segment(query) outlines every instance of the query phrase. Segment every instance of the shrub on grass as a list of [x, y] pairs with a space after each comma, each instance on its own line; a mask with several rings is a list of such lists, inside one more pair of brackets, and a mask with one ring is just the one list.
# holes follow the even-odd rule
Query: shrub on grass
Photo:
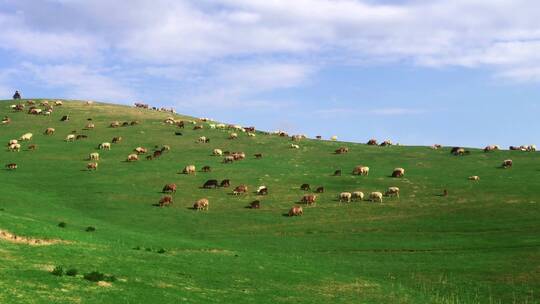
[[96, 231], [96, 228], [92, 226], [88, 226], [85, 230], [87, 232], [92, 232]]
[[94, 282], [103, 281], [112, 282], [116, 281], [116, 277], [112, 275], [107, 275], [97, 271], [93, 271], [84, 275], [84, 279]]
[[165, 249], [162, 248], [158, 250], [157, 253], [162, 254], [166, 252]]
[[56, 276], [62, 276], [64, 275], [64, 271], [62, 266], [57, 266], [51, 271], [51, 275], [52, 274]]
[[64, 228], [68, 225], [64, 222], [61, 222], [57, 225], [59, 226], [57, 227]]
[[68, 269], [65, 274], [68, 276], [76, 276], [78, 273], [77, 269], [73, 268], [69, 269]]

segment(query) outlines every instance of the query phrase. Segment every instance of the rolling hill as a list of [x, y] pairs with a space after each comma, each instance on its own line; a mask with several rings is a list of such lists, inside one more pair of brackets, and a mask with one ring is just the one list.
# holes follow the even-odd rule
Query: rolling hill
[[[370, 146], [363, 144], [304, 139], [297, 142], [301, 149], [290, 149], [291, 138], [259, 132], [253, 138], [240, 131], [237, 140], [228, 139], [231, 130], [209, 129], [209, 123], [191, 117], [118, 105], [65, 100], [48, 116], [13, 111], [10, 107], [13, 101], [0, 101], [0, 116], [8, 115], [12, 122], [0, 126], [0, 140], [5, 144], [30, 131], [33, 139], [21, 143], [21, 152], [0, 151], [0, 236], [0, 303], [486, 303], [540, 303], [540, 153], [518, 151], [497, 151], [488, 153], [472, 148], [470, 155], [453, 156], [448, 148], [434, 150], [419, 146]], [[382, 204], [365, 201], [339, 203], [338, 196], [342, 191], [384, 192], [390, 185], [401, 188], [400, 198], [386, 196]], [[138, 146], [146, 147], [151, 152], [167, 144], [172, 149], [156, 159], [127, 162], [126, 157]], [[299, 203], [303, 195], [312, 192], [299, 190], [302, 183], [325, 187], [314, 207]], [[224, 164], [223, 157], [211, 155], [214, 148], [246, 152], [246, 159]], [[154, 205], [165, 195], [160, 190], [170, 182], [179, 186], [171, 206], [161, 208]], [[231, 188], [202, 189], [203, 182], [210, 179], [231, 179]], [[178, 120], [194, 121], [204, 129], [196, 130], [188, 123], [184, 129], [163, 122], [169, 115]], [[99, 151], [100, 158], [97, 171], [87, 170], [88, 154]], [[210, 202], [209, 211], [192, 211], [193, 202], [206, 197]], [[109, 151], [97, 149], [99, 143], [111, 141], [116, 135], [124, 138]], [[371, 167], [368, 176], [351, 175], [353, 168], [361, 164]], [[303, 206], [304, 216], [288, 217], [287, 212], [294, 205]], [[232, 189], [241, 184], [249, 185], [249, 194], [231, 195]], [[139, 121], [136, 125], [109, 127], [111, 121]], [[73, 131], [88, 138], [67, 142], [64, 138]], [[407, 170], [403, 178], [390, 177], [395, 166]], [[196, 175], [180, 174], [185, 165], [196, 165]], [[260, 184], [268, 187], [269, 195], [257, 196], [254, 192]], [[503, 159], [513, 159], [513, 168], [501, 169]], [[246, 208], [256, 198], [261, 202], [261, 209]], [[333, 152], [341, 146], [350, 148], [348, 153], [338, 155]], [[200, 136], [209, 137], [210, 143], [196, 143]], [[17, 163], [17, 170], [4, 169], [7, 163]], [[95, 125], [94, 129], [84, 130], [89, 118]], [[48, 126], [55, 129], [54, 136], [43, 133]], [[199, 171], [205, 164], [212, 168], [211, 173]], [[342, 176], [332, 176], [337, 168], [343, 171]], [[472, 175], [481, 176], [479, 181], [467, 180]], [[59, 121], [63, 115], [69, 115], [69, 121]], [[34, 151], [28, 150], [30, 144], [38, 145]], [[255, 153], [263, 153], [261, 160], [254, 157]], [[440, 195], [447, 188], [448, 196]]]

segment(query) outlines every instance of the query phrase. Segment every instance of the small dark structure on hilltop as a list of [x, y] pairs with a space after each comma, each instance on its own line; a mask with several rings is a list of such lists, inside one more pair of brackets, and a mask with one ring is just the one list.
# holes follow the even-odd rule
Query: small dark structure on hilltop
[[17, 90], [13, 96], [13, 98], [14, 100], [21, 99], [21, 95], [19, 91]]

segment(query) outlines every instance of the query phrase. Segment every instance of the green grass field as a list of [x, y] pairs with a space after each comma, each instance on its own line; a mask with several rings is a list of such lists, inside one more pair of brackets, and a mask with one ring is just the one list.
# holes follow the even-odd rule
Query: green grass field
[[[434, 151], [426, 147], [398, 146], [382, 147], [360, 144], [303, 139], [298, 150], [290, 148], [291, 139], [259, 133], [254, 138], [241, 133], [236, 141], [227, 139], [229, 130], [211, 130], [205, 122], [203, 130], [182, 129], [162, 123], [171, 114], [123, 106], [66, 101], [49, 116], [36, 116], [10, 110], [11, 100], [0, 103], [0, 116], [10, 116], [12, 123], [0, 126], [0, 140], [5, 147], [0, 153], [0, 229], [22, 236], [66, 241], [50, 245], [36, 246], [0, 239], [0, 303], [502, 303], [540, 303], [540, 153], [501, 150], [489, 154], [474, 148], [468, 156], [452, 156], [449, 147]], [[336, 196], [343, 191], [385, 191], [390, 185], [401, 188], [401, 198], [385, 198], [383, 203], [361, 202], [339, 203]], [[303, 206], [305, 215], [299, 217], [283, 216], [306, 193], [298, 188], [303, 183], [326, 188], [314, 207]], [[172, 148], [159, 159], [126, 163], [126, 157], [138, 146], [152, 148], [166, 144]], [[165, 183], [177, 183], [178, 189], [171, 207], [155, 207]], [[221, 157], [211, 156], [213, 148], [246, 152], [247, 159], [224, 165]], [[27, 132], [35, 134], [30, 142], [23, 142], [21, 152], [9, 152], [5, 144]], [[206, 179], [231, 179], [231, 188], [200, 189]], [[84, 279], [83, 274], [98, 271], [115, 277], [116, 281], [96, 283]], [[86, 171], [87, 157], [90, 152], [100, 152], [101, 158], [97, 172]], [[111, 141], [115, 135], [125, 138], [109, 151], [97, 151], [97, 144]], [[56, 276], [50, 273], [57, 266], [79, 270], [76, 276]], [[199, 198], [209, 198], [209, 211], [194, 211], [189, 208]], [[370, 167], [370, 176], [352, 176], [352, 169], [361, 163]], [[88, 135], [87, 139], [67, 143], [63, 140], [72, 130]], [[231, 196], [232, 186], [248, 184], [250, 194]], [[137, 126], [110, 128], [109, 122], [140, 120]], [[196, 175], [177, 174], [190, 163], [198, 166]], [[269, 187], [269, 196], [257, 197], [253, 192], [261, 184]], [[406, 168], [405, 178], [389, 177], [396, 166]], [[500, 169], [500, 163], [508, 157], [514, 161], [513, 169]], [[255, 198], [262, 202], [259, 210], [245, 208]], [[88, 118], [92, 118], [97, 128], [83, 132]], [[341, 156], [332, 152], [342, 145], [351, 151]], [[48, 126], [57, 129], [53, 137], [42, 134]], [[196, 143], [196, 138], [204, 135], [212, 140], [206, 144]], [[17, 163], [18, 170], [3, 169], [6, 163]], [[212, 173], [203, 173], [198, 170], [205, 165], [212, 166]], [[29, 143], [38, 144], [36, 152], [26, 150]], [[343, 176], [331, 176], [336, 169], [343, 169]], [[476, 174], [482, 179], [476, 182], [466, 179]], [[61, 122], [60, 117], [70, 114], [70, 121]], [[254, 153], [264, 153], [263, 159], [254, 159]], [[97, 228], [93, 233], [85, 231], [88, 226]], [[443, 189], [448, 189], [448, 197], [441, 196]]]

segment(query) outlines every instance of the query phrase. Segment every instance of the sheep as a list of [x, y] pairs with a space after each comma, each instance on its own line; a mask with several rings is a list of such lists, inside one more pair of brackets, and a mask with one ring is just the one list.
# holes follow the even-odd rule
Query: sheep
[[228, 155], [230, 156], [225, 156], [223, 160], [223, 163], [233, 163], [235, 159], [233, 158], [235, 157]]
[[86, 129], [94, 129], [95, 127], [94, 123], [89, 123], [86, 125]]
[[19, 152], [21, 147], [21, 145], [17, 143], [14, 143], [8, 146], [8, 148], [9, 151], [14, 151]]
[[183, 174], [196, 174], [196, 167], [193, 165], [188, 165], [182, 170]]
[[349, 202], [351, 201], [352, 194], [349, 192], [344, 192], [340, 193], [339, 197], [339, 201], [342, 202], [344, 201]]
[[207, 142], [207, 138], [204, 136], [202, 136], [198, 138], [197, 142], [200, 143], [205, 143]]
[[229, 139], [234, 139], [238, 138], [238, 134], [236, 133], [232, 133], [229, 135]]
[[346, 147], [340, 147], [339, 149], [335, 150], [335, 154], [344, 154], [349, 152], [349, 149]]
[[134, 149], [134, 153], [135, 152], [138, 154], [143, 154], [147, 153], [147, 149], [143, 147], [137, 147]]
[[360, 191], [356, 191], [352, 192], [352, 200], [354, 201], [358, 201], [358, 200], [362, 201], [364, 198], [364, 193]]
[[89, 160], [99, 160], [100, 158], [100, 157], [99, 153], [95, 152], [91, 153], [89, 155]]
[[267, 187], [263, 185], [264, 186], [259, 186], [256, 192], [257, 192], [257, 195], [267, 195], [268, 193], [268, 189]]
[[223, 151], [220, 149], [214, 149], [213, 151], [213, 155], [216, 156], [221, 156], [223, 155]]
[[475, 181], [479, 181], [480, 179], [480, 177], [475, 175], [476, 176], [470, 176], [469, 175], [468, 180]]
[[87, 165], [87, 169], [90, 170], [97, 170], [98, 166], [98, 163], [94, 162], [89, 163]]
[[376, 202], [377, 201], [381, 203], [382, 203], [383, 199], [383, 194], [380, 192], [371, 192], [369, 197], [372, 202]]
[[32, 133], [26, 133], [22, 135], [19, 139], [21, 141], [28, 141], [32, 139], [33, 135]]
[[389, 187], [385, 193], [385, 195], [389, 197], [391, 196], [395, 196], [399, 198], [400, 189], [397, 187]]
[[104, 142], [98, 145], [99, 150], [100, 149], [105, 150], [110, 150], [111, 148], [111, 144], [108, 142]]
[[74, 134], [70, 134], [66, 136], [65, 141], [68, 142], [72, 142], [76, 139], [76, 135]]
[[396, 168], [393, 170], [392, 177], [403, 177], [405, 173], [405, 170], [402, 168]]
[[55, 101], [54, 105], [57, 106], [62, 106], [63, 104], [63, 102], [59, 100]]
[[134, 161], [138, 161], [138, 159], [139, 159], [137, 154], [129, 154], [127, 158], [128, 163], [129, 162]]
[[208, 210], [209, 204], [209, 200], [205, 198], [203, 198], [198, 200], [197, 200], [193, 206], [193, 209], [196, 210]]
[[359, 175], [368, 176], [370, 168], [366, 166], [359, 165], [354, 168], [352, 174], [355, 175]]
[[9, 146], [13, 144], [18, 144], [18, 140], [16, 139], [11, 139], [10, 141], [9, 139], [8, 146]]
[[55, 129], [53, 128], [47, 128], [44, 133], [46, 135], [53, 135], [55, 133]]

